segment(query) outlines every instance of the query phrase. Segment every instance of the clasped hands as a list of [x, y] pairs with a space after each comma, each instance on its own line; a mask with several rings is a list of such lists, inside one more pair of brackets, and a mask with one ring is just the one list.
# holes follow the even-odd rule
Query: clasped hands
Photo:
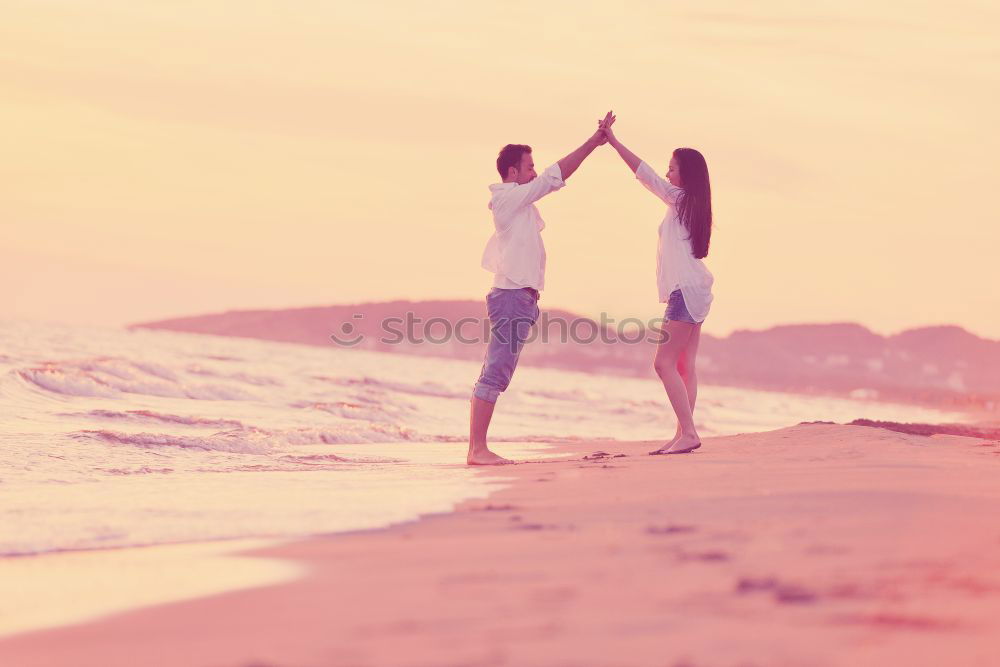
[[595, 141], [597, 145], [603, 145], [615, 139], [611, 126], [615, 123], [616, 117], [610, 110], [604, 118], [597, 121], [598, 125], [597, 131], [592, 135], [591, 139]]

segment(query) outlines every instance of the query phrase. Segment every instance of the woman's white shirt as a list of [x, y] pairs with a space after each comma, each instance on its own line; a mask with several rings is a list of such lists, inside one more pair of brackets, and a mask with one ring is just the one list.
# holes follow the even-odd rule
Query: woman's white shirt
[[680, 220], [677, 209], [677, 201], [685, 192], [657, 174], [644, 160], [635, 172], [636, 178], [650, 191], [667, 204], [667, 212], [660, 225], [657, 255], [657, 280], [660, 302], [667, 302], [672, 291], [680, 288], [688, 311], [695, 321], [703, 321], [707, 316], [713, 299], [712, 290], [714, 278], [702, 260], [694, 256], [689, 235]]

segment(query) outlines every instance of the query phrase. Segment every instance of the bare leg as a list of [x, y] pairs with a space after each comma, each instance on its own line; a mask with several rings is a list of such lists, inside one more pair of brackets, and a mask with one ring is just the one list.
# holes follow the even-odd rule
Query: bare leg
[[694, 424], [691, 403], [684, 380], [678, 370], [678, 363], [686, 348], [693, 332], [699, 325], [669, 320], [664, 328], [669, 335], [666, 341], [659, 343], [654, 361], [654, 367], [664, 386], [671, 404], [677, 417], [680, 435], [675, 439], [654, 453], [680, 453], [694, 449], [701, 443]]
[[474, 396], [471, 400], [470, 429], [470, 437], [467, 465], [499, 465], [513, 463], [509, 460], [495, 454], [488, 449], [487, 442], [487, 433], [494, 410], [495, 404], [478, 398]]
[[[688, 396], [692, 415], [695, 409], [698, 388], [695, 364], [702, 324], [698, 322], [693, 330], [683, 352], [678, 360], [677, 369], [684, 383]], [[680, 436], [682, 432], [679, 421], [678, 422], [674, 436], [664, 449], [668, 449]]]

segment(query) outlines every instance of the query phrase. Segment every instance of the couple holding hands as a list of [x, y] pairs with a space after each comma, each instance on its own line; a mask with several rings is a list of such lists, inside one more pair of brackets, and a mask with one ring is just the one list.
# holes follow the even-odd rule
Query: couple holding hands
[[666, 204], [666, 214], [660, 225], [657, 254], [657, 281], [660, 301], [666, 303], [664, 332], [655, 354], [654, 369], [661, 380], [678, 421], [675, 437], [650, 455], [690, 453], [701, 446], [693, 418], [697, 389], [695, 362], [702, 323], [707, 316], [712, 299], [713, 276], [701, 260], [708, 254], [712, 223], [710, 180], [706, 163], [701, 153], [688, 147], [674, 150], [665, 179], [623, 145], [612, 130], [616, 117], [609, 111], [594, 133], [584, 144], [537, 175], [530, 145], [507, 144], [499, 153], [496, 166], [503, 182], [489, 185], [492, 195], [489, 205], [496, 229], [485, 250], [481, 265], [495, 274], [493, 287], [486, 298], [491, 334], [482, 370], [472, 393], [468, 465], [494, 465], [512, 463], [487, 449], [487, 432], [498, 396], [507, 388], [530, 329], [540, 315], [537, 302], [544, 285], [545, 251], [540, 233], [545, 225], [534, 202], [561, 188], [588, 155], [599, 146], [609, 142], [641, 184]]

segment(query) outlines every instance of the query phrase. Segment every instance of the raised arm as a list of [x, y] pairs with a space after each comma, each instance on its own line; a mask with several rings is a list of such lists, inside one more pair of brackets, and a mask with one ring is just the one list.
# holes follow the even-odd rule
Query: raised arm
[[562, 176], [564, 180], [574, 173], [586, 157], [597, 147], [604, 144], [608, 141], [603, 128], [612, 117], [612, 113], [609, 111], [603, 120], [598, 123], [598, 130], [579, 147], [565, 157], [558, 161]]
[[607, 142], [603, 132], [599, 129], [578, 148], [563, 158], [557, 161], [564, 180], [569, 178], [578, 168], [586, 157], [597, 147]]
[[[502, 209], [513, 210], [532, 203], [549, 193], [559, 189], [565, 185], [565, 180], [575, 172], [583, 161], [596, 147], [608, 142], [599, 122], [598, 130], [579, 147], [568, 155], [549, 167], [540, 175], [527, 183], [516, 185], [502, 197], [493, 201], [494, 211]], [[609, 111], [606, 119], [612, 115]]]
[[599, 131], [603, 132], [606, 137], [608, 142], [615, 148], [619, 155], [632, 171], [634, 174], [642, 162], [640, 158], [632, 152], [618, 140], [610, 126], [616, 117], [612, 116], [609, 123], [608, 119], [603, 123]]
[[646, 163], [621, 143], [616, 137], [611, 127], [616, 117], [612, 115], [601, 122], [599, 129], [607, 138], [609, 142], [643, 185], [654, 194], [666, 203], [673, 205], [677, 202], [683, 190], [674, 186], [668, 181], [660, 176]]

